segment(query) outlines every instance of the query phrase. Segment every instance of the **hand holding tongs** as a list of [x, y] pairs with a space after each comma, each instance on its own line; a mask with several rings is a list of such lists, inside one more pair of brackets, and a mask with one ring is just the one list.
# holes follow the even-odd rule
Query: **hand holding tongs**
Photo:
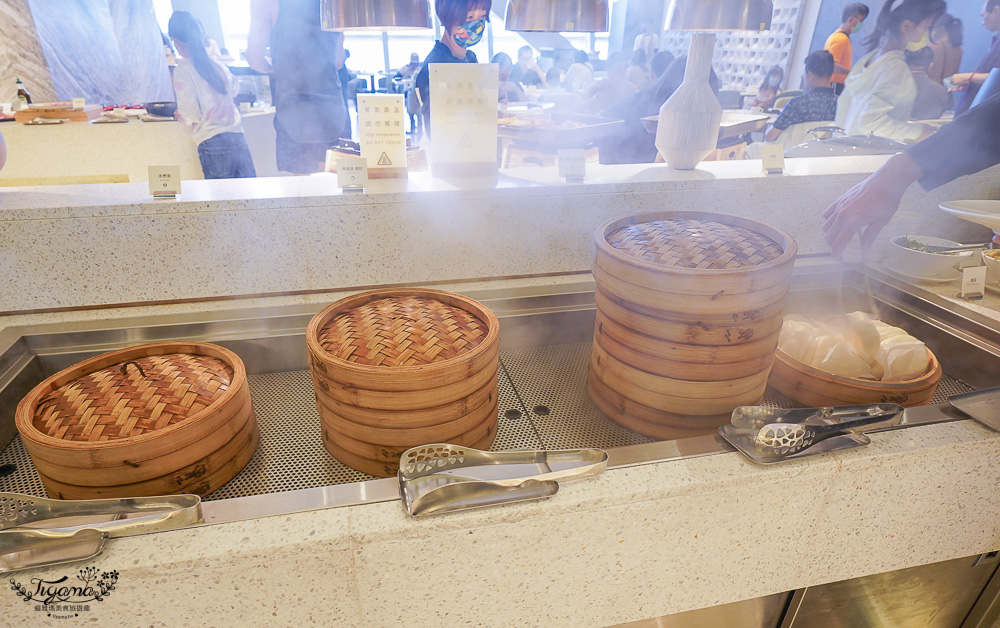
[[[178, 528], [202, 522], [201, 501], [197, 495], [185, 495], [85, 500], [55, 500], [14, 493], [0, 492], [0, 573], [92, 558], [102, 552], [108, 539]], [[111, 518], [104, 521], [94, 521], [94, 517]]]

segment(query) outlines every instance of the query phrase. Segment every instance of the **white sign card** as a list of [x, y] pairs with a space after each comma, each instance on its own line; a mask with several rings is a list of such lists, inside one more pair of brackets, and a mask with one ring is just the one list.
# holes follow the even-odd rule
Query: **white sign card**
[[779, 174], [783, 173], [784, 165], [784, 146], [780, 144], [770, 144], [760, 143], [760, 151], [762, 162], [762, 170], [767, 174]]
[[559, 149], [557, 152], [557, 160], [559, 172], [559, 176], [569, 181], [583, 181], [585, 177], [586, 158], [584, 149]]
[[336, 159], [336, 167], [339, 186], [345, 190], [361, 190], [368, 184], [368, 172], [369, 160], [365, 157], [349, 157]]
[[403, 94], [357, 94], [359, 138], [361, 155], [368, 159], [368, 169], [406, 169], [406, 155], [405, 126], [406, 114]]
[[85, 98], [79, 97], [72, 99], [73, 107], [74, 110], [81, 110], [85, 108]]
[[148, 166], [148, 176], [150, 192], [154, 197], [159, 198], [165, 197], [170, 198], [174, 197], [181, 192], [181, 179], [179, 166]]
[[430, 64], [430, 106], [431, 162], [432, 170], [443, 172], [456, 172], [483, 173], [488, 170], [497, 171], [498, 64], [448, 63], [443, 64]]
[[960, 296], [967, 299], [976, 299], [983, 298], [986, 279], [987, 266], [970, 266], [962, 269], [962, 287]]

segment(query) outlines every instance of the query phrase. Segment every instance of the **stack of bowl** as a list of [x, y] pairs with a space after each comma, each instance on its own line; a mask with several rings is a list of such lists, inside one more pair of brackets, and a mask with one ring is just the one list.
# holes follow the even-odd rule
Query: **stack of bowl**
[[763, 395], [782, 323], [784, 302], [796, 253], [796, 243], [782, 231], [751, 220], [727, 215], [694, 211], [665, 211], [628, 216], [602, 224], [595, 235], [597, 250], [593, 273], [596, 281], [597, 318], [588, 379], [589, 396], [606, 415], [626, 427], [653, 438], [673, 439], [713, 432], [720, 425], [728, 423], [734, 407], [757, 403]]
[[473, 300], [448, 292], [420, 289], [386, 289], [362, 293], [337, 301], [314, 316], [307, 329], [307, 342], [324, 446], [339, 461], [362, 472], [385, 477], [397, 474], [400, 455], [411, 447], [438, 442], [487, 449], [496, 436], [498, 399], [499, 323], [492, 311]]

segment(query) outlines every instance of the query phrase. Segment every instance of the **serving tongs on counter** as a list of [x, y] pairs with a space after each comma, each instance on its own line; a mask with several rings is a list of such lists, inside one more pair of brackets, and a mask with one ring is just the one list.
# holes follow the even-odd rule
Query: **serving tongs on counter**
[[14, 493], [0, 492], [0, 574], [93, 558], [101, 553], [110, 539], [180, 528], [202, 522], [201, 498], [196, 495], [184, 495], [84, 500], [56, 500]]
[[550, 497], [558, 493], [559, 483], [596, 476], [606, 471], [608, 452], [597, 449], [582, 449], [547, 451], [534, 450], [503, 452], [491, 452], [449, 444], [432, 444], [409, 449], [401, 455], [398, 477], [403, 508], [410, 515], [421, 516]]
[[731, 425], [722, 426], [719, 431], [721, 436], [754, 462], [767, 464], [866, 445], [871, 441], [863, 431], [897, 425], [902, 421], [904, 407], [891, 403], [872, 404], [814, 408], [778, 409], [759, 406], [745, 406], [736, 408], [732, 414]]

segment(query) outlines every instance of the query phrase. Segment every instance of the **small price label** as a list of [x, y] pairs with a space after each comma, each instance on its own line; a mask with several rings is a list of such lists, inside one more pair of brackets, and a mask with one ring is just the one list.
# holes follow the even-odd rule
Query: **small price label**
[[763, 172], [767, 174], [779, 174], [783, 173], [784, 163], [783, 145], [779, 144], [761, 144], [760, 149]]
[[79, 97], [77, 98], [73, 98], [72, 102], [74, 110], [81, 110], [85, 108], [85, 98]]
[[115, 107], [112, 111], [112, 115], [116, 117], [127, 117], [126, 109], [121, 107]]
[[368, 160], [364, 157], [358, 157], [354, 158], [341, 158], [336, 160], [336, 165], [338, 181], [339, 186], [345, 190], [359, 190], [365, 188], [368, 182]]
[[156, 198], [172, 198], [181, 192], [180, 166], [148, 166], [148, 174], [150, 193]]
[[585, 151], [582, 149], [561, 149], [557, 151], [557, 159], [559, 172], [559, 176], [569, 181], [584, 181], [586, 164], [585, 157]]
[[962, 290], [960, 296], [967, 299], [978, 299], [984, 297], [984, 288], [986, 280], [986, 266], [970, 266], [962, 269]]

